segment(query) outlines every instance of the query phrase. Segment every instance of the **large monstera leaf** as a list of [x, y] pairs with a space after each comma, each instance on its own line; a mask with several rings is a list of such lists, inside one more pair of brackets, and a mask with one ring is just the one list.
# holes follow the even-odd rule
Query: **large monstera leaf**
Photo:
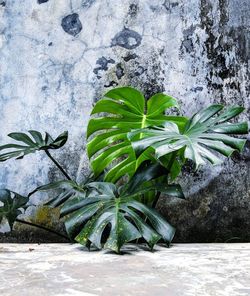
[[68, 132], [66, 131], [61, 134], [55, 139], [54, 139], [46, 132], [44, 138], [41, 133], [37, 131], [31, 130], [30, 129], [29, 134], [18, 132], [11, 133], [7, 136], [19, 142], [22, 142], [22, 144], [7, 144], [0, 147], [0, 151], [7, 151], [7, 152], [0, 154], [0, 162], [6, 161], [11, 158], [15, 158], [20, 159], [24, 157], [25, 155], [36, 152], [36, 151], [41, 150], [58, 149], [63, 146], [66, 142], [68, 137]]
[[18, 215], [22, 214], [21, 208], [25, 208], [29, 198], [27, 197], [22, 196], [14, 192], [7, 189], [1, 189], [0, 192], [0, 224], [4, 216], [8, 221], [9, 225], [12, 230], [13, 226], [13, 225]]
[[[167, 95], [160, 93], [153, 96], [147, 101], [140, 92], [130, 87], [120, 87], [112, 90], [106, 93], [102, 99], [98, 101], [93, 109], [92, 114], [99, 114], [99, 117], [90, 119], [88, 126], [87, 135], [89, 137], [93, 135], [92, 139], [88, 142], [87, 147], [88, 156], [91, 158], [91, 164], [94, 172], [97, 176], [106, 169], [108, 171], [105, 177], [105, 181], [115, 182], [123, 176], [127, 174], [132, 177], [136, 169], [136, 157], [130, 142], [127, 137], [127, 133], [135, 129], [139, 129], [151, 126], [156, 126], [161, 124], [167, 120], [175, 123], [181, 130], [186, 122], [185, 117], [171, 116], [166, 116], [164, 111], [171, 107], [177, 107], [178, 105], [175, 99]], [[106, 115], [101, 115], [101, 113], [106, 113]]]
[[[224, 110], [222, 105], [211, 105], [211, 106], [195, 114], [187, 123], [183, 132], [181, 132], [177, 125], [172, 122], [165, 122], [163, 126], [143, 129], [134, 131], [128, 134], [133, 143], [133, 147], [138, 155], [151, 146], [155, 151], [155, 154], [158, 159], [175, 151], [181, 151], [185, 158], [191, 160], [196, 164], [196, 168], [204, 164], [206, 160], [213, 164], [220, 164], [221, 160], [216, 154], [216, 152], [228, 157], [236, 150], [241, 151], [243, 148], [246, 140], [232, 137], [231, 134], [246, 134], [248, 131], [248, 126], [246, 122], [240, 123], [229, 123], [228, 121], [242, 112], [244, 108], [235, 106]], [[142, 135], [142, 138], [138, 140], [137, 136], [138, 134]]]
[[88, 184], [90, 194], [86, 197], [75, 197], [67, 201], [61, 209], [61, 217], [66, 216], [65, 224], [68, 235], [73, 239], [89, 248], [91, 244], [100, 249], [103, 247], [119, 253], [122, 246], [127, 242], [135, 240], [139, 238], [143, 238], [151, 249], [161, 239], [168, 244], [171, 242], [175, 232], [174, 228], [164, 220], [162, 216], [155, 210], [137, 201], [134, 197], [148, 189], [138, 187], [133, 193], [128, 193], [121, 187], [119, 188], [112, 183], [104, 182], [94, 182]]

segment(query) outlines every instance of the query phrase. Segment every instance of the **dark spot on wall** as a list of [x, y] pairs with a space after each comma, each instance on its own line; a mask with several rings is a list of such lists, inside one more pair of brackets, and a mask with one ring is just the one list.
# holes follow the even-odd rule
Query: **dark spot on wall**
[[114, 87], [118, 86], [118, 83], [114, 81], [112, 81], [108, 84], [105, 84], [104, 87], [106, 88], [110, 87]]
[[187, 52], [190, 53], [193, 51], [193, 42], [191, 38], [187, 38], [182, 41], [182, 46], [184, 46]]
[[53, 42], [51, 42], [47, 45], [50, 46], [54, 45], [53, 44]]
[[207, 50], [207, 54], [209, 59], [213, 58], [215, 41], [216, 41], [216, 37], [213, 32], [214, 21], [212, 15], [211, 17], [212, 8], [212, 4], [206, 0], [201, 0], [201, 11], [200, 15], [201, 19], [201, 28], [204, 29], [207, 35], [207, 40], [205, 41], [205, 45]]
[[140, 66], [139, 65], [135, 73], [133, 74], [136, 76], [140, 76], [141, 75], [146, 71], [144, 67]]
[[200, 174], [199, 173], [196, 169], [195, 171], [195, 166], [193, 162], [191, 160], [187, 159], [187, 160], [183, 166], [182, 169], [183, 174], [193, 175], [191, 176], [194, 178], [200, 179], [198, 178], [200, 178]]
[[153, 78], [154, 79], [148, 79], [147, 82], [144, 83], [143, 86], [145, 98], [148, 99], [153, 95], [157, 93], [163, 93], [165, 90], [164, 86], [160, 84], [158, 80]]
[[82, 3], [82, 7], [85, 8], [89, 8], [93, 5], [96, 0], [83, 0]]
[[128, 49], [133, 49], [137, 47], [141, 44], [142, 37], [140, 34], [135, 31], [125, 28], [121, 31], [122, 32], [117, 33], [113, 39], [112, 38], [111, 46], [119, 46]]
[[235, 90], [240, 91], [240, 82], [238, 81], [232, 81], [234, 82], [230, 82], [228, 85], [230, 89], [234, 89]]
[[123, 57], [124, 61], [127, 62], [131, 60], [135, 59], [139, 56], [135, 54], [128, 54], [127, 56]]
[[160, 10], [159, 6], [151, 5], [148, 7], [150, 8], [152, 12], [160, 11]]
[[219, 32], [221, 28], [223, 32], [224, 27], [227, 23], [229, 20], [228, 7], [228, 0], [219, 0], [219, 7], [220, 15], [219, 28]]
[[191, 88], [191, 91], [195, 92], [195, 93], [203, 90], [203, 87], [198, 86], [196, 87]]
[[0, 6], [5, 7], [6, 6], [6, 2], [5, 1], [1, 1], [0, 4]]
[[236, 45], [237, 55], [239, 58], [241, 62], [245, 62], [249, 60], [250, 58], [250, 48], [249, 44], [250, 36], [250, 32], [249, 28], [242, 26], [238, 26], [240, 27], [232, 28], [230, 29], [228, 35], [232, 40], [233, 41], [232, 43]]
[[177, 2], [172, 2], [169, 0], [165, 0], [163, 4], [162, 4], [167, 11], [171, 12], [172, 8], [176, 7], [180, 4]]
[[235, 227], [242, 227], [245, 223], [243, 222], [245, 222], [242, 218], [238, 217], [234, 217], [233, 216], [232, 223], [234, 226]]
[[97, 65], [99, 65], [98, 67], [94, 68], [93, 72], [96, 74], [98, 79], [102, 78], [101, 77], [99, 74], [99, 71], [107, 71], [108, 69], [108, 65], [111, 64], [115, 64], [115, 61], [112, 59], [108, 59], [103, 56], [104, 57], [99, 58], [96, 62]]
[[40, 4], [48, 2], [50, 0], [37, 0], [38, 4]]
[[62, 19], [61, 25], [64, 31], [69, 34], [73, 36], [74, 36], [78, 35], [81, 31], [82, 30], [82, 26], [81, 22], [77, 13], [73, 13], [73, 14], [68, 15]]
[[42, 91], [44, 91], [48, 89], [48, 86], [43, 86], [42, 89]]
[[137, 16], [138, 10], [138, 5], [133, 3], [134, 4], [130, 4], [128, 13], [130, 17], [131, 16], [133, 18], [135, 18]]
[[192, 53], [194, 50], [193, 37], [194, 31], [195, 33], [196, 26], [192, 25], [190, 27], [184, 30], [183, 31], [183, 38], [181, 48], [182, 53], [184, 51], [188, 53]]
[[124, 75], [124, 70], [120, 62], [118, 65], [117, 63], [116, 70], [116, 75], [118, 79], [121, 79]]
[[[201, 28], [205, 30], [207, 38], [204, 44], [205, 46], [205, 52], [207, 56], [208, 60], [208, 67], [207, 78], [208, 86], [211, 90], [216, 91], [217, 96], [220, 96], [222, 104], [227, 102], [224, 102], [224, 97], [223, 93], [226, 89], [225, 85], [226, 86], [236, 86], [232, 83], [237, 81], [237, 66], [237, 61], [235, 60], [229, 64], [227, 60], [230, 53], [233, 49], [235, 43], [232, 42], [232, 38], [229, 38], [227, 28], [228, 17], [227, 4], [227, 0], [219, 0], [219, 8], [221, 12], [216, 20], [213, 16], [213, 6], [211, 2], [207, 0], [201, 0], [201, 12], [200, 16], [201, 20]], [[228, 85], [223, 84], [226, 78], [229, 82], [230, 81]], [[236, 43], [240, 42], [237, 39]]]

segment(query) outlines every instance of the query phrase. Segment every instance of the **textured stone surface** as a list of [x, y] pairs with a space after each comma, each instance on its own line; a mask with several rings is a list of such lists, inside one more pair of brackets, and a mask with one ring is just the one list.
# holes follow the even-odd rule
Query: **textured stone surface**
[[[215, 102], [230, 105], [237, 104], [246, 106], [246, 111], [240, 119], [249, 119], [250, 104], [249, 65], [250, 52], [249, 43], [250, 30], [249, 25], [250, 9], [249, 0], [193, 0], [187, 1], [153, 0], [116, 1], [110, 0], [32, 1], [5, 0], [0, 2], [0, 124], [1, 128], [0, 142], [5, 144], [8, 132], [23, 130], [36, 129], [57, 135], [64, 130], [70, 130], [69, 143], [60, 151], [55, 153], [58, 159], [77, 180], [81, 180], [89, 169], [84, 149], [86, 126], [93, 103], [112, 86], [131, 85], [143, 91], [148, 97], [156, 92], [164, 91], [180, 99], [182, 112], [188, 116], [202, 107]], [[161, 200], [159, 207], [161, 211], [178, 230], [176, 240], [183, 241], [225, 241], [237, 237], [242, 240], [250, 240], [249, 212], [250, 208], [249, 183], [249, 169], [250, 149], [249, 142], [242, 156], [235, 155], [232, 160], [226, 160], [224, 165], [214, 168], [206, 167], [197, 173], [193, 173], [187, 168], [181, 181], [188, 198], [188, 202]], [[25, 194], [37, 186], [62, 177], [43, 154], [36, 154], [19, 161], [11, 161], [1, 164], [0, 175], [0, 185]], [[47, 195], [35, 195], [31, 201], [35, 206], [47, 199]], [[26, 215], [36, 216], [36, 207], [32, 206], [27, 211]], [[2, 225], [0, 231], [6, 231], [6, 226]]]
[[101, 295], [120, 296], [134, 295], [139, 296], [149, 296], [153, 295], [164, 296], [168, 295], [175, 296], [226, 296], [230, 295], [239, 296], [248, 296], [250, 292], [250, 265], [249, 261], [250, 251], [250, 244], [185, 244], [175, 245], [168, 249], [158, 246], [155, 252], [149, 252], [143, 247], [137, 248], [131, 244], [126, 247], [122, 256], [106, 252], [93, 252], [84, 251], [79, 245], [53, 244], [44, 244], [40, 245], [32, 244], [0, 244], [0, 269], [1, 279], [0, 294], [6, 296], [32, 295], [79, 296], [97, 296]]

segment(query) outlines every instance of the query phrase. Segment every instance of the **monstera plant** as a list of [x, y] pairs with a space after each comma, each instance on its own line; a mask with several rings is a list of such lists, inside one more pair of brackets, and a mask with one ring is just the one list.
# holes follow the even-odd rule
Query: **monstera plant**
[[151, 250], [159, 240], [169, 245], [174, 237], [175, 229], [156, 210], [157, 203], [161, 194], [166, 198], [175, 197], [184, 199], [184, 195], [179, 184], [174, 184], [175, 178], [179, 175], [186, 160], [191, 160], [197, 169], [208, 162], [214, 165], [221, 164], [223, 156], [229, 157], [234, 151], [242, 151], [246, 140], [234, 136], [248, 133], [248, 123], [229, 122], [242, 112], [244, 108], [236, 106], [225, 108], [219, 104], [212, 105], [196, 113], [190, 118], [168, 115], [171, 108], [180, 109], [176, 99], [168, 95], [160, 93], [154, 95], [148, 100], [137, 90], [130, 87], [123, 87], [113, 89], [105, 94], [95, 105], [87, 129], [87, 152], [93, 172], [81, 183], [76, 183], [48, 151], [60, 148], [67, 142], [67, 131], [60, 135], [54, 140], [47, 132], [43, 138], [42, 133], [35, 131], [29, 131], [29, 135], [22, 133], [12, 133], [8, 136], [22, 144], [11, 143], [0, 147], [0, 162], [14, 157], [20, 159], [30, 153], [38, 151], [44, 151], [62, 173], [66, 179], [57, 181], [38, 187], [25, 197], [6, 189], [0, 190], [0, 222], [4, 216], [12, 227], [15, 221], [28, 223], [17, 218], [21, 208], [25, 209], [29, 204], [29, 197], [39, 191], [60, 190], [59, 194], [49, 200], [46, 204], [52, 207], [59, 207], [69, 239], [80, 243], [87, 247], [106, 248], [119, 253], [123, 245], [128, 242], [146, 242]]

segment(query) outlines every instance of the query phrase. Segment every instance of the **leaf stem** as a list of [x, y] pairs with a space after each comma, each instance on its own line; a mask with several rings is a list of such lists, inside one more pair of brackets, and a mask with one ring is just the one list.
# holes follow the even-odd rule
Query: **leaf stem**
[[65, 171], [62, 167], [52, 156], [48, 150], [44, 150], [46, 154], [58, 168], [62, 173], [68, 180], [72, 180], [70, 177]]
[[152, 208], [155, 208], [157, 204], [161, 194], [161, 192], [157, 191], [154, 201], [153, 200]]
[[38, 191], [37, 188], [28, 194], [28, 198]]
[[63, 237], [63, 238], [68, 240], [69, 241], [71, 240], [66, 236], [54, 230], [41, 225], [40, 225], [30, 222], [19, 219], [16, 219], [15, 221], [20, 223], [35, 227], [45, 230], [49, 232], [57, 235], [58, 236]]

